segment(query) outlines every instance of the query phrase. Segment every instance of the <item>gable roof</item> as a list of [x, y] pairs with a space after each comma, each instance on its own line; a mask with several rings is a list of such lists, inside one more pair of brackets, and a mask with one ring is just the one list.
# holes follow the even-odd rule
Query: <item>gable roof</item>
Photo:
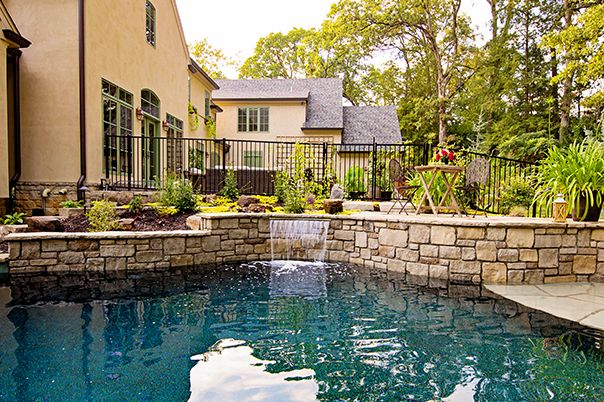
[[313, 79], [294, 79], [230, 80], [215, 80], [221, 88], [213, 93], [213, 100], [218, 101], [238, 100], [259, 101], [279, 100], [288, 101], [306, 101], [306, 120], [302, 129], [343, 129], [342, 102], [342, 80], [335, 78], [315, 78]]
[[368, 144], [372, 143], [374, 138], [377, 143], [382, 144], [391, 144], [400, 143], [402, 139], [398, 121], [397, 108], [394, 106], [347, 106], [343, 108], [344, 128], [342, 138], [342, 144]]
[[23, 37], [22, 37], [15, 23], [7, 9], [2, 0], [0, 0], [0, 28], [5, 39], [13, 43], [20, 48], [26, 48], [32, 43]]

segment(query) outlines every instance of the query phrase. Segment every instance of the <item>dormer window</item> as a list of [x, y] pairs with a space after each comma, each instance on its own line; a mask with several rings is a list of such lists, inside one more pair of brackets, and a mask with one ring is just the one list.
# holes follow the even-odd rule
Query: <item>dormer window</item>
[[149, 44], [155, 47], [156, 43], [156, 10], [152, 3], [147, 0], [146, 3], [146, 39]]

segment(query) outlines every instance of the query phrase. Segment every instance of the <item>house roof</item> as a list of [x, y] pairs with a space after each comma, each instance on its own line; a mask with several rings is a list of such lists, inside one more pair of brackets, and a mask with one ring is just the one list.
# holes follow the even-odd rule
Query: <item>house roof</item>
[[201, 77], [203, 77], [207, 83], [209, 83], [211, 87], [215, 90], [219, 89], [220, 88], [218, 84], [205, 72], [193, 58], [190, 58], [189, 70], [194, 74], [196, 73], [200, 73]]
[[258, 101], [281, 100], [287, 100], [306, 101], [307, 110], [305, 123], [302, 129], [339, 129], [343, 128], [342, 103], [342, 80], [333, 78], [317, 78], [315, 79], [274, 79], [252, 80], [215, 80], [221, 88], [213, 93], [213, 99], [217, 101], [238, 100]]
[[372, 143], [374, 138], [377, 143], [382, 144], [393, 144], [401, 142], [402, 139], [398, 120], [397, 109], [395, 106], [345, 106], [343, 110], [344, 130], [343, 128], [342, 144], [368, 144]]
[[2, 0], [0, 0], [0, 27], [4, 36], [4, 38], [13, 43], [20, 48], [26, 48], [32, 43], [23, 37], [22, 37], [15, 23], [7, 9]]

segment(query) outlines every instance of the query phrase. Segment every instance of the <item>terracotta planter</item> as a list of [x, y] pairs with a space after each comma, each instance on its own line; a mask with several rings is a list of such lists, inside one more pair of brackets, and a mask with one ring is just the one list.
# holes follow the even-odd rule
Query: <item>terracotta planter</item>
[[[574, 221], [598, 222], [601, 212], [602, 204], [596, 205], [597, 204], [592, 205], [588, 208], [586, 214], [585, 212], [587, 205], [587, 199], [582, 196], [579, 200], [579, 205], [573, 209], [572, 217]], [[596, 194], [594, 194], [594, 199], [596, 198]]]

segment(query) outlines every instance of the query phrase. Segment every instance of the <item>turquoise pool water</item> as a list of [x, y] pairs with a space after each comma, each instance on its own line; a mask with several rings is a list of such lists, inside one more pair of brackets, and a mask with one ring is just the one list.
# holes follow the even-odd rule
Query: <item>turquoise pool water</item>
[[[419, 288], [394, 277], [372, 276], [360, 269], [335, 265], [254, 264], [224, 267], [218, 272], [207, 273], [189, 290], [155, 296], [72, 303], [43, 303], [11, 306], [7, 287], [0, 290], [0, 401], [162, 401], [295, 400], [459, 400], [514, 401], [527, 400], [604, 400], [604, 356], [600, 339], [565, 329], [548, 316], [536, 313], [520, 313], [513, 304], [482, 297], [445, 296], [440, 292]], [[177, 280], [154, 279], [163, 283], [155, 290], [166, 292]], [[137, 278], [130, 278], [129, 288], [137, 288]], [[458, 289], [455, 294], [474, 294]]]

